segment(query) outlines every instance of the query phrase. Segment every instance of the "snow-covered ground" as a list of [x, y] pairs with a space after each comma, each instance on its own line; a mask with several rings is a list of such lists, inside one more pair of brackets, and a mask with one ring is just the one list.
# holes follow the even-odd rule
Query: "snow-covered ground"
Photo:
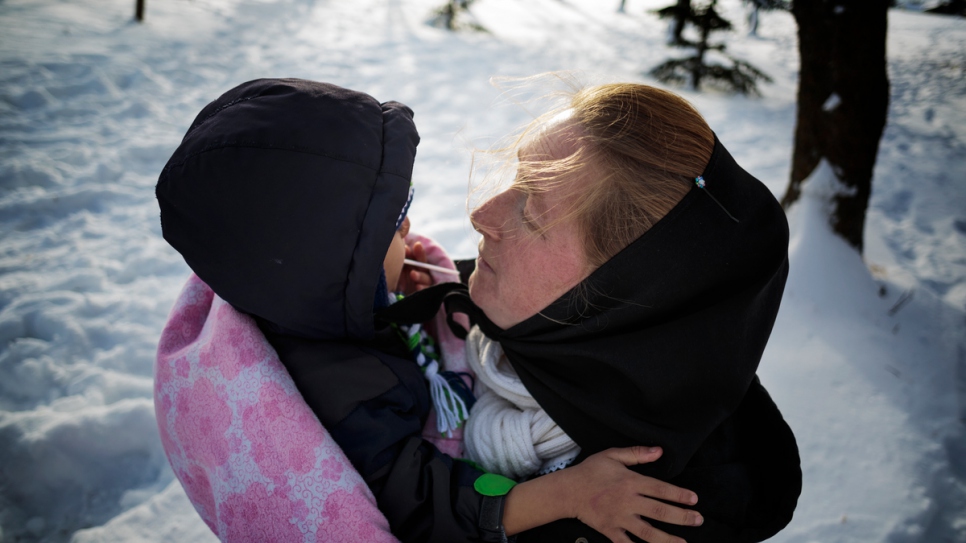
[[[211, 541], [213, 537], [188, 504], [161, 451], [150, 400], [153, 354], [166, 314], [189, 269], [161, 238], [153, 187], [160, 169], [201, 107], [228, 88], [251, 78], [289, 76], [329, 81], [412, 106], [422, 138], [415, 171], [417, 197], [411, 213], [416, 229], [439, 239], [455, 256], [473, 256], [476, 239], [464, 217], [471, 146], [482, 146], [528, 120], [526, 109], [500, 98], [489, 76], [523, 76], [551, 70], [573, 70], [586, 82], [622, 80], [653, 82], [642, 73], [674, 53], [663, 46], [664, 24], [646, 11], [670, 1], [628, 0], [627, 14], [616, 14], [617, 0], [479, 0], [473, 8], [479, 22], [492, 32], [452, 34], [424, 24], [438, 0], [148, 0], [145, 24], [132, 23], [133, 3], [129, 0], [3, 0], [0, 4], [0, 541]], [[819, 198], [828, 187], [827, 170], [818, 169], [803, 201], [790, 211], [792, 268], [785, 301], [759, 373], [799, 437], [806, 483], [794, 521], [774, 542], [966, 542], [966, 329], [966, 20], [898, 11], [890, 12], [889, 63], [893, 98], [875, 175], [864, 260], [828, 232]], [[788, 13], [763, 13], [758, 37], [746, 37], [738, 0], [722, 0], [723, 10], [739, 27], [725, 38], [730, 52], [757, 65], [775, 79], [757, 99], [679, 90], [701, 110], [737, 160], [780, 196], [787, 183], [794, 125], [797, 58], [795, 23]]]

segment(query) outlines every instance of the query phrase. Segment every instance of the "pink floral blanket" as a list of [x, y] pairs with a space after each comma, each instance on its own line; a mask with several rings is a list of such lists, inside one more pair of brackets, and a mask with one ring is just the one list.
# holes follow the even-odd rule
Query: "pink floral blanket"
[[[154, 395], [156, 416], [163, 447], [174, 472], [201, 517], [222, 542], [396, 542], [369, 488], [299, 394], [287, 371], [252, 319], [232, 308], [195, 275], [191, 275], [178, 298], [160, 339], [156, 364]], [[450, 335], [443, 316], [438, 316], [434, 324], [448, 369], [465, 370], [462, 342]], [[436, 433], [432, 415], [423, 433], [444, 451], [458, 457], [462, 450], [462, 435], [444, 439]], [[445, 253], [433, 240], [413, 234], [411, 239], [424, 241], [430, 263], [456, 269]]]

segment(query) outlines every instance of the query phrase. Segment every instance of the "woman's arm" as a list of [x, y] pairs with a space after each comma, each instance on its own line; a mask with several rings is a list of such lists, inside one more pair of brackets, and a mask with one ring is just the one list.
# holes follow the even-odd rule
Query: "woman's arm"
[[683, 539], [666, 534], [650, 525], [641, 516], [683, 526], [699, 526], [703, 521], [701, 515], [695, 511], [678, 508], [658, 500], [694, 505], [698, 497], [692, 492], [631, 471], [626, 467], [655, 461], [663, 452], [658, 448], [632, 447], [606, 450], [591, 456], [579, 464], [517, 485], [507, 494], [503, 521], [505, 532], [511, 535], [564, 518], [575, 518], [606, 536], [615, 543], [631, 543], [626, 531], [649, 543], [683, 543]]

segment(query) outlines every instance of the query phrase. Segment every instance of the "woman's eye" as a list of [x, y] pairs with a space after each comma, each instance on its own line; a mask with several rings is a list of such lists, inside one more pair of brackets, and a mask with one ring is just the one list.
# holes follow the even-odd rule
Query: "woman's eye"
[[522, 222], [525, 227], [530, 230], [535, 230], [536, 228], [534, 223], [524, 211], [522, 214]]
[[526, 206], [529, 200], [529, 196], [525, 194], [522, 200], [522, 204], [520, 208], [521, 217], [521, 221], [526, 228], [531, 231], [536, 229], [536, 226], [534, 222], [527, 213]]

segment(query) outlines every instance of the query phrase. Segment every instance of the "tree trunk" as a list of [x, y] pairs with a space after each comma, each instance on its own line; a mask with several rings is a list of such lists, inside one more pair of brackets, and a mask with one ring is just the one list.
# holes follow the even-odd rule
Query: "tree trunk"
[[889, 99], [889, 85], [886, 68], [887, 3], [881, 0], [856, 0], [846, 3], [833, 0], [796, 0], [791, 8], [799, 27], [800, 69], [796, 133], [790, 185], [781, 202], [786, 208], [799, 198], [802, 183], [823, 159], [827, 160], [845, 189], [834, 198], [830, 220], [833, 230], [861, 252], [866, 209], [871, 191], [872, 175], [881, 136], [885, 125]]
[[451, 31], [455, 30], [455, 21], [457, 9], [455, 0], [451, 0], [444, 9], [444, 13], [443, 15], [445, 23], [446, 28]]
[[677, 0], [676, 6], [675, 17], [672, 23], [670, 42], [672, 44], [678, 44], [682, 43], [682, 35], [688, 16], [691, 12], [690, 0]]
[[[696, 91], [700, 90], [701, 79], [705, 68], [704, 61], [704, 56], [708, 48], [708, 39], [710, 32], [707, 13], [705, 13], [704, 17], [700, 19], [704, 24], [700, 29], [700, 37], [699, 41], [696, 45], [696, 53], [695, 57], [696, 61], [692, 64], [691, 83], [692, 89]], [[714, 2], [712, 2], [712, 7], [714, 6]]]
[[759, 3], [753, 2], [751, 7], [749, 8], [747, 20], [749, 27], [749, 36], [757, 36], [757, 31], [759, 19], [759, 14], [760, 10]]

